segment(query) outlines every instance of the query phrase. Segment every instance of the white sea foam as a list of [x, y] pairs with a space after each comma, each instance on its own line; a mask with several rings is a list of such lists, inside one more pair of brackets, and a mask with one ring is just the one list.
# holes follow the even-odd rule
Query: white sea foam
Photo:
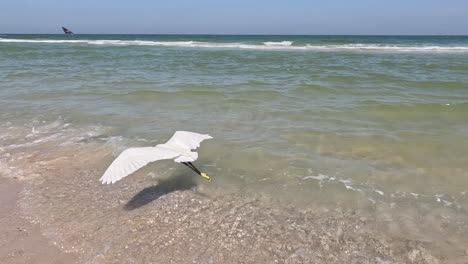
[[[391, 193], [387, 196], [384, 191], [378, 189], [374, 186], [370, 184], [366, 183], [356, 183], [349, 179], [344, 179], [339, 177], [335, 177], [329, 176], [322, 174], [314, 175], [307, 176], [300, 178], [303, 180], [307, 180], [312, 179], [318, 181], [320, 188], [323, 188], [324, 184], [332, 184], [341, 183], [346, 190], [355, 192], [359, 193], [364, 196], [373, 204], [381, 202], [388, 202], [385, 197], [389, 197], [393, 200], [398, 201], [398, 200], [412, 198], [416, 200], [420, 200], [420, 202], [426, 202], [432, 199], [439, 203], [445, 207], [462, 208], [461, 205], [457, 204], [454, 198], [448, 195], [440, 194], [435, 194], [435, 196], [429, 196], [412, 192], [407, 193], [407, 192], [396, 191]], [[376, 196], [374, 193], [378, 194], [380, 196]], [[423, 201], [422, 198], [428, 198]], [[391, 205], [396, 203], [394, 201]], [[310, 169], [309, 172], [313, 172]]]
[[329, 179], [329, 176], [321, 174], [317, 175], [319, 176], [308, 176], [301, 178], [305, 180], [308, 179], [323, 180]]
[[9, 150], [32, 147], [52, 142], [56, 142], [60, 146], [75, 144], [85, 140], [100, 136], [106, 128], [98, 126], [76, 127], [60, 119], [50, 122], [34, 120], [30, 122], [30, 125], [16, 126], [8, 123], [0, 127], [0, 140], [4, 140], [3, 145], [4, 150]]
[[378, 193], [379, 195], [384, 196], [384, 192], [380, 190], [376, 189], [374, 189], [374, 192]]
[[303, 180], [312, 179], [319, 181], [319, 186], [322, 187], [323, 187], [323, 183], [324, 181], [329, 182], [333, 182], [337, 181], [343, 184], [346, 189], [349, 190], [358, 192], [363, 193], [363, 190], [359, 188], [353, 186], [353, 184], [352, 180], [348, 179], [344, 179], [333, 177], [328, 176], [326, 175], [320, 174], [317, 176], [306, 176], [302, 178]]
[[354, 186], [344, 184], [345, 188], [348, 190], [355, 191], [357, 192], [364, 193], [364, 191], [360, 189], [353, 187]]
[[346, 186], [352, 184], [352, 181], [348, 179], [340, 179], [342, 180], [338, 180]]
[[293, 42], [291, 41], [282, 41], [280, 42], [264, 42], [263, 44], [266, 46], [291, 46]]
[[313, 45], [309, 44], [301, 46], [293, 46], [291, 41], [271, 42], [265, 42], [261, 44], [249, 44], [237, 42], [229, 43], [200, 42], [194, 41], [158, 41], [136, 40], [63, 40], [39, 39], [14, 39], [0, 38], [0, 43], [32, 43], [55, 44], [75, 44], [121, 46], [152, 46], [175, 47], [198, 48], [225, 49], [240, 49], [263, 50], [281, 50], [324, 51], [361, 51], [384, 52], [452, 52], [459, 53], [464, 52], [468, 53], [468, 46], [448, 46], [426, 45], [405, 45], [371, 44], [349, 44], [327, 45]]

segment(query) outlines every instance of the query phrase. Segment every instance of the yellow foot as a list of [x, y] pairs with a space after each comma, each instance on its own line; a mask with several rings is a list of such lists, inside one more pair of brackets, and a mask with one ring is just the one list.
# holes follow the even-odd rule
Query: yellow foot
[[200, 176], [201, 176], [209, 181], [211, 181], [210, 177], [205, 173], [201, 173]]

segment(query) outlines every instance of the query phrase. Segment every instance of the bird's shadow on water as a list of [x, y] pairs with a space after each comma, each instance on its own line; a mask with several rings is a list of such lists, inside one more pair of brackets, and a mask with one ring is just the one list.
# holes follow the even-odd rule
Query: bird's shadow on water
[[197, 186], [196, 182], [192, 174], [185, 173], [183, 174], [176, 175], [164, 180], [160, 181], [158, 184], [144, 189], [137, 193], [124, 207], [125, 210], [133, 210], [148, 204], [166, 194], [179, 190], [188, 190], [193, 188]]

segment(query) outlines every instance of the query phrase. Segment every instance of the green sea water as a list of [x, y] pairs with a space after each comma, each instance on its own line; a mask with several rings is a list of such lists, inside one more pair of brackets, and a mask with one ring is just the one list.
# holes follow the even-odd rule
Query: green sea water
[[[49, 147], [96, 142], [112, 146], [114, 156], [126, 147], [154, 145], [163, 142], [179, 129], [211, 134], [215, 138], [203, 145], [198, 165], [212, 175], [218, 188], [261, 193], [289, 202], [358, 208], [373, 206], [379, 203], [419, 208], [443, 208], [464, 213], [468, 208], [468, 101], [468, 36], [239, 36], [165, 35], [76, 35], [68, 38], [61, 35], [0, 35], [0, 146], [4, 154], [21, 147], [45, 144]], [[147, 172], [161, 174], [161, 167], [154, 165]], [[169, 163], [164, 170], [178, 165]], [[140, 179], [150, 179], [142, 173]]]
[[[87, 263], [148, 263], [163, 260], [208, 263], [201, 257], [227, 256], [233, 262], [248, 256], [260, 263], [259, 256], [278, 257], [293, 246], [299, 252], [316, 254], [299, 264], [329, 255], [346, 259], [355, 246], [362, 247], [358, 263], [417, 262], [419, 257], [444, 263], [465, 263], [468, 227], [468, 36], [231, 36], [171, 35], [0, 35], [0, 176], [19, 179], [26, 185], [21, 197], [21, 210], [25, 217], [41, 226], [44, 234], [63, 249], [79, 253]], [[214, 179], [208, 183], [184, 167], [169, 160], [152, 164], [113, 185], [101, 185], [98, 180], [111, 161], [125, 148], [154, 145], [166, 142], [177, 129], [210, 134], [214, 139], [202, 143], [196, 165]], [[245, 249], [244, 235], [260, 247], [256, 250]]]

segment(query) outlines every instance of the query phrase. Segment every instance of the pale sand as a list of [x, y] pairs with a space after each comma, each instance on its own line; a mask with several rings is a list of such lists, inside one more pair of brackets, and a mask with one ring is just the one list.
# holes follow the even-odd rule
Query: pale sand
[[38, 226], [31, 223], [24, 219], [18, 206], [18, 201], [22, 186], [17, 180], [10, 180], [0, 177], [0, 263], [5, 264], [62, 264], [70, 264], [77, 263], [77, 258], [74, 254], [62, 252], [48, 241], [42, 234]]
[[[177, 169], [165, 178], [151, 179], [142, 171], [114, 185], [100, 185], [98, 178], [112, 158], [107, 149], [94, 147], [91, 143], [78, 146], [62, 147], [57, 149], [29, 148], [27, 154], [19, 151], [7, 154], [0, 172], [11, 180], [1, 180], [0, 198], [8, 202], [2, 203], [0, 229], [1, 238], [0, 263], [78, 263], [103, 264], [126, 263], [340, 263], [425, 263], [430, 264], [449, 263], [460, 264], [468, 263], [467, 240], [467, 227], [439, 221], [428, 221], [424, 218], [399, 217], [387, 209], [371, 213], [333, 208], [323, 211], [312, 207], [302, 208], [280, 202], [258, 194], [236, 191], [229, 192], [215, 180], [210, 183], [204, 182], [182, 168]], [[12, 175], [19, 178], [24, 187], [20, 195], [21, 186]], [[59, 248], [77, 254], [71, 255], [60, 252]], [[41, 224], [40, 229], [27, 221]]]

